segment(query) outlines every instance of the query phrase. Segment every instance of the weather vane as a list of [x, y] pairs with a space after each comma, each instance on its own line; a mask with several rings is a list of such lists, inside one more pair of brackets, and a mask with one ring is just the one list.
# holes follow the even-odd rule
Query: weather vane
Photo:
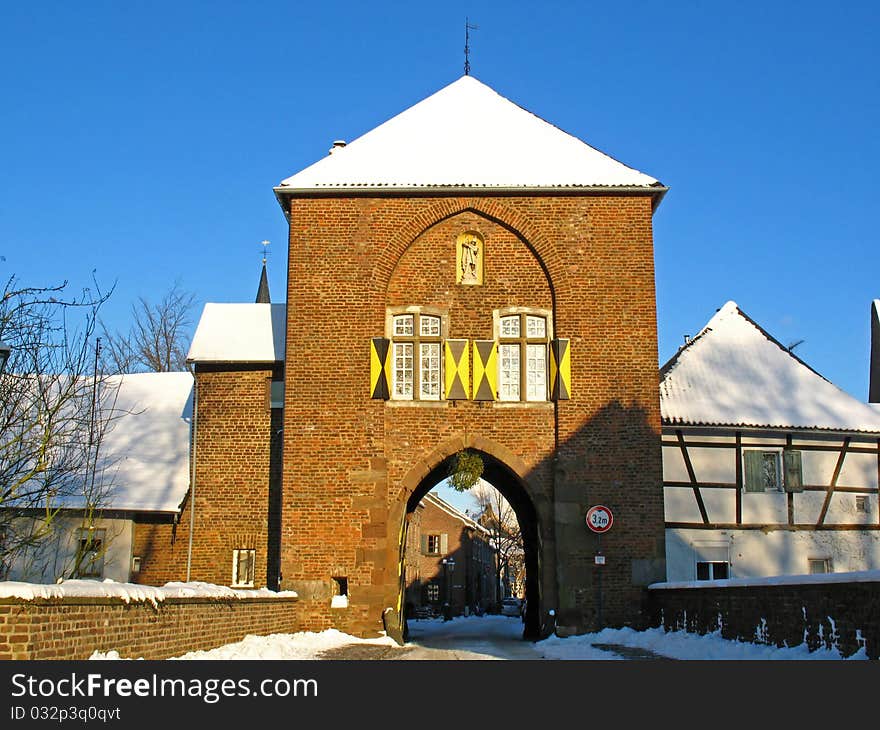
[[270, 241], [264, 240], [260, 243], [263, 247], [263, 252], [262, 263], [265, 265], [267, 261], [267, 254], [268, 246], [270, 245]]
[[470, 52], [469, 45], [469, 31], [479, 29], [478, 26], [469, 23], [469, 20], [466, 16], [466, 36], [464, 52], [465, 52], [465, 56], [464, 71], [465, 75], [469, 75], [470, 70], [469, 53]]

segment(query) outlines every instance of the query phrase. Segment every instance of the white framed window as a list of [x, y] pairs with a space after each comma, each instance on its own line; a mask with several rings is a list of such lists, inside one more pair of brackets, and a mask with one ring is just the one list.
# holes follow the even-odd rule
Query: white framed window
[[232, 572], [232, 587], [254, 587], [255, 577], [255, 549], [233, 549]]
[[395, 398], [402, 399], [413, 399], [414, 370], [413, 365], [413, 342], [394, 342], [392, 351], [393, 359], [393, 393]]
[[420, 344], [420, 399], [425, 400], [440, 400], [440, 342], [435, 342]]
[[729, 578], [729, 563], [726, 561], [697, 561], [696, 566], [696, 580], [720, 580]]
[[532, 313], [517, 313], [498, 316], [498, 400], [503, 401], [522, 401], [535, 402], [546, 401], [548, 397], [548, 380], [547, 376], [549, 339], [548, 317]]
[[440, 534], [428, 534], [422, 535], [422, 553], [428, 555], [445, 555], [448, 550], [448, 533], [442, 533]]
[[439, 588], [439, 584], [435, 583], [429, 583], [426, 587], [426, 595], [428, 601], [434, 603], [439, 602], [440, 594]]
[[103, 578], [106, 547], [106, 530], [102, 528], [83, 528], [77, 530], [76, 537], [77, 545], [76, 564], [74, 568], [75, 578]]
[[543, 344], [527, 344], [526, 383], [526, 401], [545, 401], [547, 396], [547, 346]]
[[408, 337], [412, 337], [414, 334], [414, 314], [405, 314], [403, 315], [396, 315], [393, 319], [393, 333], [395, 337], [401, 336]]
[[498, 396], [501, 401], [520, 401], [520, 376], [521, 372], [520, 357], [520, 344], [500, 344], [498, 352], [499, 370], [499, 387]]
[[822, 557], [820, 558], [808, 558], [808, 574], [819, 574], [832, 573], [833, 571], [832, 558]]
[[442, 379], [441, 371], [442, 363], [441, 333], [442, 321], [440, 316], [414, 312], [392, 315], [392, 345], [391, 349], [392, 371], [391, 398], [398, 400], [440, 400], [442, 391], [441, 385]]

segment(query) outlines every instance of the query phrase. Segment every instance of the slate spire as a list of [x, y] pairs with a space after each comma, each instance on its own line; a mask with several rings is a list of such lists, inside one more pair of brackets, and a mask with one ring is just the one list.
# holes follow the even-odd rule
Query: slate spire
[[262, 266], [261, 276], [255, 301], [255, 303], [271, 304], [268, 284], [267, 271], [266, 265], [267, 261], [268, 246], [271, 244], [268, 240], [264, 240], [260, 243], [263, 247]]

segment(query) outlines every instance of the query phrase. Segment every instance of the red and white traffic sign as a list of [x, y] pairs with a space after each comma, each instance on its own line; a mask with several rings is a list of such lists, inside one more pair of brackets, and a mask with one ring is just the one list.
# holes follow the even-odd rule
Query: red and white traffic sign
[[594, 505], [587, 510], [586, 517], [586, 523], [590, 530], [597, 533], [603, 533], [608, 531], [612, 527], [613, 521], [613, 516], [610, 509], [601, 505]]

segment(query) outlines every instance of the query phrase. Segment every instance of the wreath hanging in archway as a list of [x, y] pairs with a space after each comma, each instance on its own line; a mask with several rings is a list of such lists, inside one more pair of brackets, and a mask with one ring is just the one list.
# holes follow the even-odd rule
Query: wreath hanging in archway
[[449, 472], [449, 483], [451, 487], [460, 492], [467, 491], [477, 484], [484, 470], [484, 464], [481, 455], [471, 450], [463, 450], [455, 454], [450, 463]]

